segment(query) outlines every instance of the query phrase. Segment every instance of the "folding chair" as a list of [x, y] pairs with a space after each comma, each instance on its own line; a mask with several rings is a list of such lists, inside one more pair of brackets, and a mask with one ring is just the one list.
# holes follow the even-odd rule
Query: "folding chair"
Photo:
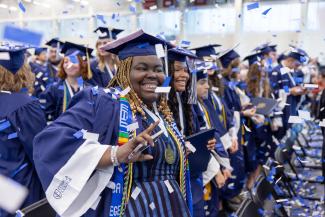
[[52, 207], [51, 207], [46, 198], [43, 199], [27, 207], [17, 211], [16, 213], [16, 217], [55, 217], [56, 215], [56, 213]]

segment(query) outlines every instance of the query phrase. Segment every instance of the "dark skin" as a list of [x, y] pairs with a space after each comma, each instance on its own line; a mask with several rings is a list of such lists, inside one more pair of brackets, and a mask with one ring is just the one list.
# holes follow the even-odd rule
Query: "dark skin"
[[157, 101], [159, 97], [159, 93], [155, 93], [155, 89], [159, 86], [161, 86], [165, 78], [162, 61], [155, 55], [148, 56], [137, 56], [133, 58], [130, 75], [130, 79], [132, 87], [131, 87], [136, 93], [139, 97], [147, 106], [151, 106], [153, 102]]
[[173, 86], [177, 93], [178, 92], [184, 92], [186, 89], [186, 85], [189, 79], [189, 74], [188, 69], [186, 63], [187, 62], [183, 62], [175, 61], [174, 64], [174, 77]]

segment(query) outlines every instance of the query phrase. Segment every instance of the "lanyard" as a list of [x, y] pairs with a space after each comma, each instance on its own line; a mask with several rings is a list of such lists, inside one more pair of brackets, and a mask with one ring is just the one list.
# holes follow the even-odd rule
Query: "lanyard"
[[114, 76], [108, 64], [105, 62], [105, 66], [109, 74], [111, 79], [114, 77]]
[[209, 115], [206, 109], [205, 109], [204, 105], [202, 105], [199, 101], [198, 105], [200, 109], [204, 114], [204, 117], [203, 117], [207, 127], [207, 129], [210, 129], [211, 127], [211, 123], [209, 117]]
[[289, 73], [287, 73], [294, 87], [295, 85], [296, 87], [296, 83], [292, 76], [290, 71], [287, 72]]
[[181, 133], [184, 134], [184, 127], [185, 129], [184, 125], [184, 121], [183, 110], [181, 98], [180, 99], [180, 95], [177, 91], [176, 95], [178, 103], [179, 111], [179, 116], [181, 128]]

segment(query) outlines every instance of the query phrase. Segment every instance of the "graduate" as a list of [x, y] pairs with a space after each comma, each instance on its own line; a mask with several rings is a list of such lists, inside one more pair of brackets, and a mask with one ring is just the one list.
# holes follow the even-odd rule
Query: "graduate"
[[[49, 202], [60, 216], [134, 216], [148, 216], [189, 217], [192, 204], [184, 141], [174, 122], [165, 97], [155, 92], [156, 88], [162, 85], [165, 78], [162, 61], [157, 56], [155, 45], [172, 48], [167, 42], [139, 30], [125, 37], [105, 45], [104, 49], [119, 56], [120, 62], [117, 73], [111, 82], [111, 88], [105, 89], [94, 87], [85, 89], [72, 98], [68, 110], [36, 137], [34, 144], [35, 148], [34, 155], [37, 170], [39, 174]], [[147, 148], [141, 153], [138, 149], [139, 145]], [[45, 144], [52, 148], [45, 149], [41, 146]]]
[[51, 82], [50, 76], [51, 72], [48, 63], [47, 47], [38, 47], [40, 48], [35, 48], [34, 55], [35, 60], [30, 62], [30, 66], [32, 71], [35, 75], [34, 91], [33, 95], [37, 97], [39, 97], [40, 94], [46, 90], [46, 88]]
[[46, 91], [40, 94], [40, 101], [43, 108], [47, 117], [48, 121], [52, 121], [59, 117], [60, 114], [66, 111], [69, 103], [74, 95], [78, 92], [84, 88], [84, 82], [90, 79], [92, 75], [91, 71], [89, 69], [89, 65], [88, 60], [91, 53], [92, 49], [76, 44], [68, 42], [65, 42], [61, 51], [64, 55], [64, 57], [59, 65], [59, 70], [57, 75], [60, 79], [58, 82], [54, 83], [47, 88]]
[[[252, 107], [245, 107], [249, 104], [245, 95], [237, 86], [238, 82], [235, 78], [239, 72], [240, 59], [240, 55], [233, 48], [225, 51], [220, 55], [219, 59], [221, 63], [222, 67], [222, 71], [224, 88], [224, 94], [223, 98], [226, 105], [230, 110], [233, 115], [234, 134], [237, 134], [238, 142], [238, 151], [234, 153], [229, 153], [230, 160], [233, 171], [234, 176], [229, 179], [227, 188], [224, 188], [223, 191], [222, 196], [228, 208], [234, 211], [238, 208], [242, 200], [240, 194], [243, 189], [245, 183], [246, 175], [245, 169], [246, 171], [244, 155], [245, 134], [249, 133], [245, 129], [243, 124], [246, 118], [254, 115], [256, 110]], [[246, 101], [244, 105], [241, 101]]]
[[227, 132], [223, 127], [215, 110], [212, 103], [209, 99], [209, 90], [208, 77], [207, 70], [199, 70], [197, 73], [197, 88], [198, 104], [194, 105], [194, 109], [201, 123], [200, 122], [201, 129], [206, 129], [215, 128], [215, 138], [217, 141], [215, 147], [211, 147], [209, 148], [221, 166], [219, 171], [214, 180], [208, 183], [204, 182], [205, 192], [204, 198], [206, 201], [207, 205], [206, 216], [217, 216], [219, 208], [219, 202], [220, 192], [219, 188], [222, 188], [227, 180], [231, 175], [232, 168], [230, 164], [228, 154], [226, 150], [228, 145], [231, 145], [231, 141]]
[[276, 49], [277, 45], [273, 45], [269, 43], [264, 43], [266, 44], [263, 44], [254, 49], [253, 51], [260, 56], [260, 58], [264, 60], [264, 65], [266, 72], [271, 73], [273, 68], [277, 66], [278, 65], [277, 58], [278, 58]]
[[118, 62], [118, 57], [115, 55], [106, 51], [100, 49], [100, 46], [101, 47], [107, 43], [117, 39], [117, 35], [123, 31], [124, 30], [118, 29], [110, 29], [106, 27], [98, 27], [94, 32], [98, 34], [98, 39], [96, 43], [96, 51], [97, 49], [96, 58], [91, 63], [91, 69], [93, 73], [93, 75], [92, 79], [87, 82], [93, 86], [106, 87], [115, 74], [117, 67], [116, 69]]
[[306, 94], [306, 89], [302, 85], [304, 79], [303, 74], [299, 68], [301, 65], [306, 63], [308, 59], [308, 54], [303, 50], [298, 48], [292, 47], [290, 52], [283, 57], [282, 64], [274, 68], [271, 76], [272, 86], [275, 97], [281, 100], [277, 110], [283, 113], [281, 120], [278, 120], [278, 130], [277, 139], [283, 138], [290, 126], [288, 122], [290, 116], [297, 116], [297, 106], [300, 101], [302, 95]]
[[[200, 123], [197, 115], [193, 108], [193, 104], [196, 100], [196, 77], [190, 75], [190, 71], [193, 70], [194, 59], [197, 58], [191, 51], [177, 47], [168, 50], [168, 71], [171, 76], [171, 91], [169, 92], [168, 103], [176, 123], [183, 135], [187, 137], [200, 131]], [[215, 158], [211, 154], [209, 162], [205, 171], [195, 171], [191, 170], [191, 187], [193, 203], [193, 217], [206, 217], [204, 208], [205, 204], [204, 197], [204, 192], [203, 184], [208, 182], [215, 178], [218, 184], [221, 185], [219, 176], [223, 176], [220, 170], [220, 165]], [[214, 147], [217, 140], [213, 139], [208, 142], [207, 147]], [[195, 168], [195, 165], [189, 164], [190, 168]], [[195, 89], [193, 92], [193, 86]]]
[[[251, 176], [247, 184], [247, 188], [250, 189], [253, 187], [254, 181], [260, 173], [263, 165], [264, 165], [269, 157], [274, 158], [274, 154], [276, 146], [272, 138], [272, 132], [270, 124], [270, 117], [259, 114], [255, 114], [254, 116], [249, 119], [246, 119], [247, 126], [250, 127], [251, 133], [245, 135], [249, 137], [247, 140], [248, 154], [248, 163], [250, 168]], [[250, 99], [258, 97], [271, 98], [272, 91], [270, 85], [268, 74], [265, 70], [264, 64], [265, 60], [262, 59], [263, 55], [262, 53], [255, 53], [244, 58], [244, 61], [247, 60], [249, 64], [249, 69], [247, 74], [246, 81], [247, 87], [245, 91], [246, 95], [250, 97]]]
[[56, 38], [54, 38], [49, 41], [45, 44], [49, 47], [48, 50], [48, 62], [50, 73], [49, 79], [51, 79], [50, 83], [52, 83], [58, 80], [57, 74], [59, 70], [59, 65], [62, 59], [61, 55], [60, 57], [60, 52], [64, 43]]
[[[34, 166], [33, 153], [33, 140], [36, 134], [40, 132], [46, 125], [46, 120], [43, 112], [39, 104], [38, 100], [32, 98], [28, 94], [33, 92], [34, 75], [32, 73], [24, 55], [25, 51], [28, 47], [15, 45], [11, 45], [5, 46], [0, 46], [0, 54], [8, 53], [10, 59], [6, 60], [0, 60], [0, 139], [0, 174], [10, 178], [14, 180], [27, 188], [29, 192], [27, 197], [21, 207], [25, 207], [43, 198], [44, 194]], [[6, 212], [0, 208], [0, 216], [5, 217], [14, 216]]]

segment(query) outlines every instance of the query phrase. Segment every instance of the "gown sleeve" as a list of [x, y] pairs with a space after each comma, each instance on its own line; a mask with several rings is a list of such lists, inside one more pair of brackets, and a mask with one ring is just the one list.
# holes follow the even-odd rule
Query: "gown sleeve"
[[[112, 99], [111, 95], [101, 90], [95, 95], [90, 88], [87, 88], [73, 97], [70, 103], [67, 111], [51, 124], [34, 139], [34, 157], [36, 168], [40, 178], [48, 200], [51, 205], [60, 216], [80, 216], [86, 212], [96, 201], [101, 193], [109, 182], [113, 175], [114, 167], [110, 166], [105, 169], [96, 169], [99, 161], [109, 146], [112, 141], [112, 137], [115, 131], [119, 116], [119, 106], [118, 101]], [[104, 141], [102, 137], [106, 138], [104, 145], [97, 140]]]
[[58, 107], [57, 104], [58, 99], [57, 86], [55, 85], [51, 85], [45, 90], [47, 91], [42, 92], [39, 97], [39, 100], [46, 115], [46, 118], [49, 120], [55, 119], [56, 118], [56, 114], [58, 114], [58, 112], [56, 111]]
[[43, 112], [40, 106], [38, 101], [35, 100], [19, 108], [10, 116], [10, 120], [17, 129], [17, 136], [21, 142], [26, 153], [30, 161], [33, 162], [33, 141], [34, 137], [46, 127], [46, 120]]

